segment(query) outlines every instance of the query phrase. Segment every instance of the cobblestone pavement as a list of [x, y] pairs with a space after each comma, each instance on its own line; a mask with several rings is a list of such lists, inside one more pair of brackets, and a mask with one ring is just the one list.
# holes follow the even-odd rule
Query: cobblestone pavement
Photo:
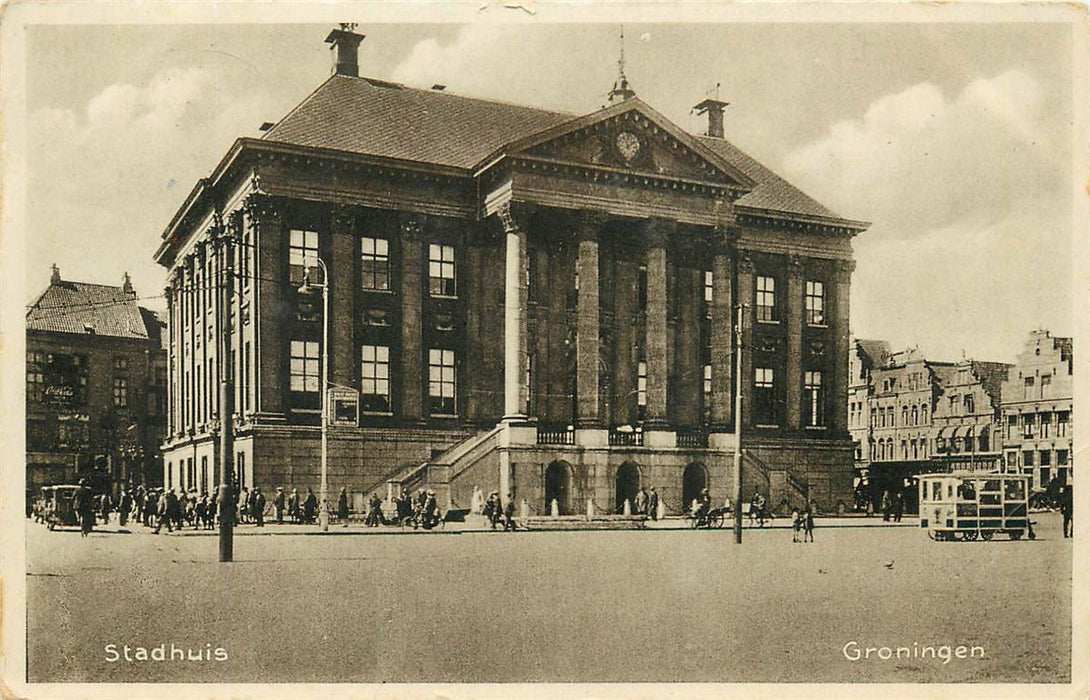
[[[129, 534], [106, 530], [83, 540], [76, 531], [48, 532], [42, 525], [27, 523], [28, 673], [34, 682], [87, 681], [272, 682], [298, 681], [507, 682], [527, 681], [1062, 682], [1069, 678], [1071, 643], [1071, 540], [1062, 539], [1057, 514], [1037, 514], [1038, 540], [933, 543], [907, 519], [900, 527], [865, 518], [819, 520], [814, 544], [794, 544], [783, 527], [748, 530], [740, 547], [727, 530], [658, 529], [596, 532], [460, 532], [460, 536], [401, 536], [392, 529], [368, 536], [309, 536], [298, 526], [268, 526], [262, 538], [254, 526], [240, 527], [233, 564], [218, 564], [215, 536], [154, 536], [139, 525]], [[171, 643], [202, 660], [116, 661], [107, 646], [171, 650]], [[956, 658], [957, 646], [982, 647], [983, 658]], [[909, 657], [882, 659], [885, 648], [909, 650]], [[332, 526], [331, 532], [365, 533], [367, 528]], [[851, 659], [857, 649], [875, 648], [870, 658]], [[935, 646], [935, 659], [915, 650]], [[226, 660], [212, 658], [221, 647]]]

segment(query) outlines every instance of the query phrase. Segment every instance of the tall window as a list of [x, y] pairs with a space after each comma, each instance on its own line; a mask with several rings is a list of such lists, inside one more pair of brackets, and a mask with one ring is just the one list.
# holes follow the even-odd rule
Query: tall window
[[759, 367], [755, 369], [754, 413], [756, 421], [759, 425], [766, 425], [773, 426], [777, 424], [777, 416], [775, 402], [774, 371], [772, 368], [763, 368]]
[[456, 296], [455, 273], [455, 250], [453, 246], [437, 244], [429, 244], [429, 287], [431, 296]]
[[315, 231], [292, 229], [289, 235], [289, 251], [290, 281], [295, 286], [302, 284], [306, 267], [315, 265], [318, 257], [318, 233]]
[[123, 377], [115, 377], [113, 381], [113, 395], [114, 405], [119, 408], [124, 408], [128, 406], [127, 391], [127, 379]]
[[372, 290], [388, 290], [390, 286], [388, 241], [382, 238], [362, 237], [361, 242], [361, 284], [363, 289]]
[[1033, 398], [1033, 388], [1035, 384], [1035, 378], [1031, 376], [1024, 378], [1024, 394], [1023, 398], [1028, 399]]
[[919, 416], [917, 407], [913, 406], [911, 409], [911, 421], [912, 425], [918, 425]]
[[646, 265], [640, 265], [638, 272], [638, 309], [641, 311], [646, 311], [648, 299], [648, 271]]
[[429, 387], [430, 413], [434, 415], [455, 415], [456, 376], [455, 371], [455, 355], [453, 350], [429, 349]]
[[363, 345], [361, 351], [361, 407], [363, 411], [380, 412], [390, 412], [390, 377], [389, 350], [388, 346]]
[[970, 394], [965, 394], [963, 401], [964, 409], [965, 413], [970, 414], [974, 414], [974, 397]]
[[320, 366], [319, 343], [312, 341], [297, 341], [293, 340], [290, 344], [291, 349], [290, 368], [290, 389], [294, 392], [319, 393], [320, 388]]
[[1068, 411], [1062, 411], [1056, 413], [1056, 437], [1067, 437], [1067, 429], [1070, 415]]
[[1023, 439], [1030, 439], [1034, 438], [1035, 416], [1034, 414], [1023, 414]]
[[908, 425], [908, 420], [909, 416], [908, 407], [906, 406], [902, 406], [901, 416], [903, 421], [901, 421], [902, 425]]
[[807, 325], [823, 325], [825, 321], [824, 296], [824, 283], [817, 281], [808, 281], [806, 283], [806, 292], [805, 305]]
[[775, 321], [775, 278], [766, 276], [758, 276], [756, 282], [757, 286], [756, 297], [757, 321]]
[[1041, 413], [1041, 438], [1050, 438], [1052, 415], [1050, 412]]
[[703, 399], [704, 417], [707, 422], [711, 417], [712, 373], [712, 368], [710, 364], [705, 364], [703, 367]]
[[45, 358], [42, 353], [32, 352], [27, 352], [27, 359], [26, 377], [27, 387], [27, 396], [28, 400], [39, 402], [43, 399], [44, 393], [44, 372]]
[[208, 456], [201, 456], [201, 467], [199, 477], [199, 482], [198, 486], [199, 492], [203, 494], [207, 492], [208, 482]]
[[647, 365], [645, 361], [638, 361], [637, 391], [637, 400], [638, 418], [643, 421], [646, 417], [647, 401]]
[[811, 427], [819, 427], [824, 425], [823, 397], [822, 384], [822, 371], [806, 371], [804, 377], [804, 396], [806, 411], [806, 424]]
[[706, 315], [710, 315], [710, 310], [714, 297], [714, 273], [710, 270], [706, 270], [704, 273], [704, 297], [704, 310]]

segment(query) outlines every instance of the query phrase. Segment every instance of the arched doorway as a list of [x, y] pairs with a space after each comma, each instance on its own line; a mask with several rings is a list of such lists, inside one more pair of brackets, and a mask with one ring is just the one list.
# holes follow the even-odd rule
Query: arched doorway
[[699, 498], [703, 489], [707, 488], [708, 484], [707, 472], [705, 468], [702, 464], [694, 462], [688, 465], [683, 474], [682, 507], [687, 511], [689, 510], [693, 501]]
[[623, 512], [624, 501], [628, 500], [634, 511], [636, 503], [636, 497], [641, 485], [641, 480], [639, 468], [634, 462], [626, 462], [617, 469], [615, 481], [615, 500], [616, 512]]
[[560, 515], [570, 515], [571, 467], [567, 462], [559, 460], [548, 464], [545, 475], [545, 513], [550, 513], [553, 499], [557, 501]]

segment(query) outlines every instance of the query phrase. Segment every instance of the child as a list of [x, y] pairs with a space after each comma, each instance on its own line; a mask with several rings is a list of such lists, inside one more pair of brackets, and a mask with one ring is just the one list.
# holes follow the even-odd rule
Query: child
[[798, 507], [794, 507], [791, 514], [793, 531], [793, 543], [800, 543], [800, 533], [802, 529], [803, 520]]

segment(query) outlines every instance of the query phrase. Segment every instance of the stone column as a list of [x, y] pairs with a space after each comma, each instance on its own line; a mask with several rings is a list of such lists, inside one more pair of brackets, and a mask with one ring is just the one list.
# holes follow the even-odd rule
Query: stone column
[[584, 212], [577, 229], [578, 249], [577, 267], [580, 281], [577, 305], [576, 369], [577, 409], [576, 423], [578, 427], [601, 428], [601, 414], [599, 390], [599, 227], [602, 222], [601, 216]]
[[787, 398], [786, 414], [787, 428], [794, 430], [799, 430], [801, 423], [802, 389], [802, 339], [803, 317], [803, 280], [804, 276], [801, 259], [796, 255], [789, 258], [788, 273], [786, 316], [785, 320], [786, 326], [786, 394]]
[[254, 271], [256, 290], [255, 308], [253, 315], [256, 324], [254, 353], [256, 384], [256, 410], [261, 413], [283, 416], [285, 409], [285, 385], [288, 364], [285, 360], [289, 340], [285, 336], [285, 319], [290, 312], [294, 293], [289, 283], [281, 215], [273, 200], [265, 195], [251, 195], [247, 201], [247, 223], [253, 232], [256, 267]]
[[849, 368], [848, 358], [850, 330], [850, 281], [855, 265], [853, 260], [838, 261], [835, 275], [833, 299], [834, 303], [833, 316], [831, 324], [833, 335], [833, 367], [831, 381], [825, 398], [825, 402], [830, 427], [835, 432], [847, 431], [847, 408], [845, 398], [847, 389]]
[[675, 222], [653, 218], [645, 227], [647, 282], [646, 335], [645, 341], [647, 369], [647, 417], [645, 429], [662, 429], [668, 426], [667, 402], [668, 386], [667, 341], [667, 261], [666, 245], [669, 234], [676, 226]]
[[755, 272], [752, 259], [747, 251], [738, 251], [736, 255], [738, 270], [738, 283], [737, 290], [739, 303], [746, 305], [743, 313], [742, 344], [742, 375], [741, 380], [743, 396], [742, 409], [742, 416], [738, 417], [736, 425], [740, 424], [744, 428], [753, 427], [753, 411], [752, 407], [754, 379], [753, 352], [753, 327], [755, 316], [754, 302]]
[[401, 253], [400, 285], [401, 337], [399, 376], [400, 380], [400, 417], [411, 422], [422, 422], [425, 418], [424, 395], [425, 377], [422, 321], [424, 281], [422, 242], [422, 217], [405, 213], [399, 219]]
[[636, 322], [638, 289], [637, 284], [637, 266], [633, 261], [622, 256], [615, 261], [614, 290], [614, 311], [615, 325], [613, 355], [613, 410], [614, 422], [618, 424], [635, 423], [637, 414], [636, 395], [637, 384], [636, 373]]
[[677, 288], [678, 330], [675, 337], [677, 364], [677, 381], [672, 394], [670, 413], [676, 424], [692, 428], [702, 424], [702, 416], [700, 411], [703, 386], [703, 370], [701, 360], [701, 318], [704, 271], [702, 267], [685, 267], [677, 266]]
[[459, 383], [468, 390], [464, 392], [465, 420], [467, 424], [474, 424], [482, 418], [480, 396], [484, 389], [482, 368], [483, 358], [482, 347], [481, 318], [483, 311], [482, 279], [485, 272], [481, 263], [482, 255], [481, 247], [487, 243], [487, 236], [484, 229], [492, 222], [486, 221], [475, 224], [469, 224], [470, 228], [464, 238], [465, 243], [462, 269], [466, 272], [461, 277], [465, 282], [461, 287], [465, 295], [466, 321], [466, 343], [464, 363], [464, 369]]
[[504, 229], [505, 239], [504, 348], [504, 420], [510, 422], [524, 421], [526, 417], [525, 410], [528, 388], [525, 384], [525, 371], [527, 340], [526, 307], [526, 238], [525, 225], [517, 220], [511, 204], [507, 203], [497, 212]]
[[329, 356], [330, 360], [329, 377], [331, 383], [343, 386], [356, 386], [357, 368], [360, 361], [355, 332], [356, 317], [355, 303], [358, 283], [355, 273], [359, 251], [354, 211], [347, 206], [337, 206], [333, 212], [330, 229], [329, 294], [329, 310], [331, 318], [329, 324]]
[[734, 275], [734, 266], [729, 247], [729, 238], [725, 229], [716, 229], [713, 241], [713, 294], [710, 323], [712, 380], [711, 403], [711, 420], [713, 430], [724, 431], [733, 419], [732, 393], [734, 365], [732, 328], [734, 324], [732, 292], [732, 279]]

